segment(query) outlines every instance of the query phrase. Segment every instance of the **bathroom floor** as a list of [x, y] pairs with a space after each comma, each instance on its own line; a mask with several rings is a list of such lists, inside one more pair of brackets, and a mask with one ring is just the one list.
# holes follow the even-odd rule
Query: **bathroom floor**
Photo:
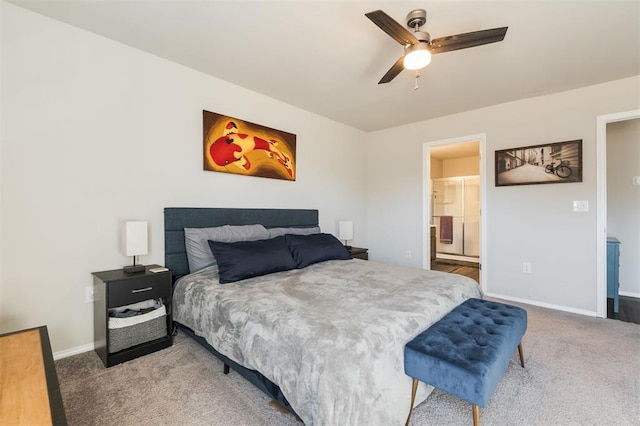
[[434, 270], [464, 275], [473, 279], [479, 283], [479, 263], [445, 259], [436, 259], [431, 262], [431, 269]]

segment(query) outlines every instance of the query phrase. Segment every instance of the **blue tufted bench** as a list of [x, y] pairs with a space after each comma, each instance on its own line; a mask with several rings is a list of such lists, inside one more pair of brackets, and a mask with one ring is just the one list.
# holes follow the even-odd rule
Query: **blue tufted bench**
[[525, 310], [515, 306], [479, 299], [469, 299], [405, 345], [404, 360], [405, 373], [413, 379], [410, 411], [407, 420], [408, 426], [419, 380], [432, 386], [472, 403], [474, 426], [479, 426], [479, 406], [485, 407], [507, 368], [511, 358], [517, 347], [523, 369], [524, 361], [521, 340], [527, 328], [527, 314]]

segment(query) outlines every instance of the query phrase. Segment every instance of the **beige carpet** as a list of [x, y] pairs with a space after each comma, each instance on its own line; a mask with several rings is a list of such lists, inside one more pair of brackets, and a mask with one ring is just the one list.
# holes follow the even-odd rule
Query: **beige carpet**
[[[481, 425], [640, 425], [640, 325], [605, 319], [597, 319], [540, 308], [521, 305], [528, 310], [530, 325], [523, 341], [526, 368], [522, 370], [515, 356], [487, 407], [481, 410]], [[221, 363], [189, 338], [180, 334], [172, 347], [106, 370], [94, 351], [59, 360], [56, 365], [69, 425], [301, 425], [293, 416], [281, 413], [269, 405], [269, 398], [237, 374], [223, 375]], [[470, 404], [435, 390], [429, 398], [415, 409], [412, 418], [412, 425], [471, 425], [472, 421]]]

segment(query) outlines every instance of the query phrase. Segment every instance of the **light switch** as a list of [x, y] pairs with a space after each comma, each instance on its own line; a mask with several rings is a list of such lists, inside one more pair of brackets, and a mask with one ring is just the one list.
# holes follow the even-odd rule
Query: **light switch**
[[633, 185], [635, 186], [639, 186], [640, 184], [640, 176], [634, 176], [633, 179]]
[[588, 200], [581, 200], [577, 201], [573, 201], [573, 211], [576, 212], [588, 212], [589, 210], [589, 204]]

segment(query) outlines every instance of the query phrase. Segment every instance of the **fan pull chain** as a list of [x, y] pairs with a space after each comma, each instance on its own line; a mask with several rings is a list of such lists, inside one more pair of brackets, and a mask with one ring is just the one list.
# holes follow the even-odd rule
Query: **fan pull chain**
[[[418, 80], [420, 77], [420, 75], [419, 70], [416, 70], [415, 76], [415, 80], [414, 91], [418, 90], [419, 89]], [[417, 22], [416, 23], [414, 27], [414, 31], [416, 34], [419, 30], [419, 26]]]

